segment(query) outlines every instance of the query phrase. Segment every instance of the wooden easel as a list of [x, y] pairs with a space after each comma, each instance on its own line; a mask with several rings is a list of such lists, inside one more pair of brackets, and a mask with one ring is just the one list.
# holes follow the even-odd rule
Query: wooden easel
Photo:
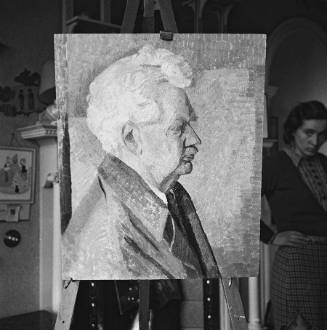
[[[220, 280], [223, 290], [230, 318], [232, 330], [244, 330], [248, 329], [247, 322], [244, 314], [243, 305], [240, 296], [237, 284], [235, 279], [227, 279], [220, 276]], [[69, 280], [71, 281], [64, 281], [62, 295], [62, 299], [55, 326], [55, 330], [70, 330], [70, 327], [72, 319], [79, 286], [79, 281]], [[140, 281], [139, 288], [139, 293], [140, 301], [139, 308], [140, 330], [149, 330], [149, 317], [150, 319], [149, 303], [150, 281]], [[121, 33], [133, 33], [138, 9], [140, 4], [140, 0], [127, 0], [124, 16], [122, 24], [119, 28]], [[165, 30], [173, 33], [177, 33], [177, 27], [171, 3], [171, 0], [158, 0], [162, 22]], [[154, 32], [154, 5], [153, 0], [144, 0], [144, 23], [143, 27], [146, 32]], [[62, 210], [62, 214], [67, 218], [67, 210]], [[197, 0], [194, 1], [198, 4]]]
[[[247, 330], [248, 328], [247, 322], [244, 313], [243, 305], [240, 296], [237, 284], [235, 279], [224, 278], [220, 277], [220, 281], [222, 285], [230, 319], [232, 330]], [[62, 293], [62, 299], [55, 326], [55, 330], [70, 330], [73, 314], [79, 286], [79, 281], [64, 281], [64, 285]], [[139, 314], [140, 330], [149, 330], [149, 322], [150, 318], [149, 303], [150, 281], [140, 281], [139, 288], [139, 295], [140, 299], [139, 310]]]

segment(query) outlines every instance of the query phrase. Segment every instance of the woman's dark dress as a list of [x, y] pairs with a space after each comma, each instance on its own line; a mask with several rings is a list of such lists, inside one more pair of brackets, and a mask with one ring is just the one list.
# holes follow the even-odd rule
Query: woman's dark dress
[[[314, 242], [298, 247], [280, 247], [276, 254], [272, 271], [272, 300], [274, 315], [275, 330], [279, 330], [284, 326], [288, 327], [296, 318], [300, 314], [307, 324], [316, 329], [327, 330], [327, 239], [326, 242]], [[282, 151], [263, 161], [262, 193], [267, 197], [278, 232], [293, 230], [307, 235], [327, 237], [327, 213], [320, 204], [302, 178], [296, 163], [292, 160], [286, 152]], [[327, 173], [327, 158], [322, 155], [318, 154], [321, 163]]]

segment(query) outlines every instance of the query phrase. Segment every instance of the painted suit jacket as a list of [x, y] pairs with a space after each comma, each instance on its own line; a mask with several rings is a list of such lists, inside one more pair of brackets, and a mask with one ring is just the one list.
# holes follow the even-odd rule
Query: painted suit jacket
[[[63, 278], [76, 280], [91, 279], [97, 280], [122, 279], [131, 279], [188, 278], [188, 274], [184, 262], [174, 255], [170, 245], [163, 236], [169, 212], [167, 205], [156, 195], [136, 172], [114, 156], [107, 154], [104, 160], [98, 169], [98, 179], [94, 181], [87, 195], [81, 201], [75, 210], [67, 229], [63, 236], [62, 244], [63, 260], [62, 266]], [[183, 216], [183, 221], [187, 234], [186, 241], [196, 253], [202, 272], [196, 277], [219, 277], [219, 271], [210, 246], [190, 197], [181, 184], [177, 183], [173, 189], [178, 204]]]

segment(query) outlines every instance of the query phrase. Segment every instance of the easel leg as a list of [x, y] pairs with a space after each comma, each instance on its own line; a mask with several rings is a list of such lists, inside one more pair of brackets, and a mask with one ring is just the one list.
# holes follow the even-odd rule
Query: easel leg
[[140, 330], [148, 330], [151, 328], [149, 327], [150, 315], [149, 303], [150, 297], [150, 281], [148, 280], [143, 280], [139, 281], [139, 320]]
[[177, 25], [175, 19], [175, 17], [172, 6], [172, 1], [170, 0], [158, 0], [160, 7], [160, 11], [161, 17], [163, 24], [165, 30], [168, 31], [176, 33], [178, 32]]
[[123, 21], [121, 27], [121, 33], [133, 33], [134, 28], [137, 14], [140, 3], [140, 0], [127, 0], [124, 16]]
[[248, 326], [247, 321], [245, 317], [244, 310], [242, 302], [236, 281], [236, 279], [228, 278], [220, 278], [226, 301], [230, 319], [231, 323], [232, 330], [248, 330]]
[[79, 286], [79, 281], [64, 281], [64, 284], [62, 292], [62, 298], [60, 308], [58, 313], [54, 330], [69, 330], [71, 325], [77, 294]]

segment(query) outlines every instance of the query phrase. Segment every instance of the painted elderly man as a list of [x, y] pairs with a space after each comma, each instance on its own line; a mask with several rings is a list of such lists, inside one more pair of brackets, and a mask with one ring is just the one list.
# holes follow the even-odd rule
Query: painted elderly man
[[218, 269], [206, 236], [189, 195], [178, 181], [181, 176], [191, 173], [193, 160], [201, 142], [191, 125], [196, 118], [185, 91], [192, 83], [192, 71], [189, 65], [182, 57], [164, 49], [156, 49], [151, 46], [145, 46], [135, 54], [121, 59], [112, 64], [94, 79], [89, 88], [87, 119], [88, 127], [101, 143], [106, 155], [98, 170], [98, 177], [92, 188], [92, 200], [87, 203], [87, 208], [82, 212], [75, 212], [63, 238], [63, 278], [84, 279], [138, 279], [218, 277]]

